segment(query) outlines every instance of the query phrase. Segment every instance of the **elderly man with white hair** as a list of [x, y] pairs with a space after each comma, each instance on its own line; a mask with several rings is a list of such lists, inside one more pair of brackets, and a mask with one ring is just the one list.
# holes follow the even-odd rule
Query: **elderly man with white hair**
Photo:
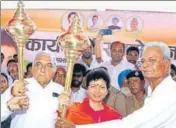
[[144, 106], [121, 120], [115, 120], [102, 123], [86, 125], [74, 126], [71, 122], [67, 121], [61, 119], [62, 124], [64, 124], [70, 127], [66, 127], [68, 128], [75, 128], [73, 127], [80, 128], [116, 128], [114, 127], [121, 128], [176, 128], [176, 83], [171, 77], [169, 74], [171, 61], [170, 60], [170, 50], [168, 46], [166, 44], [158, 42], [152, 42], [146, 44], [143, 51], [142, 64], [142, 71], [145, 78], [148, 79], [150, 85], [148, 88], [148, 94], [145, 100], [144, 105]]
[[6, 111], [6, 115], [2, 115], [0, 116], [4, 118], [1, 120], [5, 120], [11, 113], [12, 119], [12, 120], [10, 128], [54, 128], [57, 117], [58, 102], [58, 98], [59, 94], [63, 91], [63, 86], [53, 82], [52, 79], [53, 75], [55, 74], [56, 68], [54, 64], [54, 57], [52, 56], [47, 52], [39, 52], [41, 53], [37, 54], [33, 63], [32, 72], [33, 76], [34, 77], [25, 79], [25, 88], [23, 88], [20, 82], [16, 81], [12, 87], [4, 93], [3, 98], [3, 104], [6, 101], [10, 100], [13, 96], [16, 97], [21, 96], [25, 94], [29, 99], [29, 105], [25, 106], [21, 106], [22, 109], [19, 109], [15, 111], [10, 112], [10, 109], [8, 113], [6, 108], [4, 108]]

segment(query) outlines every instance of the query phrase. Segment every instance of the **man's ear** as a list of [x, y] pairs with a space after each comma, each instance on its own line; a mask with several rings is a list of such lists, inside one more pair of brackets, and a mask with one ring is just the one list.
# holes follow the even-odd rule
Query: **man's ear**
[[142, 80], [142, 84], [144, 87], [145, 83], [145, 80]]
[[169, 73], [170, 69], [171, 61], [169, 60], [164, 60], [164, 66], [165, 64], [164, 68], [166, 69], [164, 69], [165, 73]]
[[53, 78], [57, 70], [57, 67], [53, 67], [52, 72], [53, 70]]
[[34, 66], [32, 66], [32, 74], [34, 74]]

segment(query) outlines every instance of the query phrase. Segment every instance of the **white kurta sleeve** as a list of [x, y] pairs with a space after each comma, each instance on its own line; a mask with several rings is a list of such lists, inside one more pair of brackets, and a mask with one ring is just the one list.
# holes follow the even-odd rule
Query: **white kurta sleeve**
[[8, 108], [7, 106], [7, 102], [4, 102], [1, 98], [1, 122], [2, 122], [8, 118], [12, 113]]
[[7, 119], [12, 113], [8, 108], [7, 106], [7, 102], [12, 98], [11, 91], [11, 87], [9, 87], [1, 96], [1, 122]]

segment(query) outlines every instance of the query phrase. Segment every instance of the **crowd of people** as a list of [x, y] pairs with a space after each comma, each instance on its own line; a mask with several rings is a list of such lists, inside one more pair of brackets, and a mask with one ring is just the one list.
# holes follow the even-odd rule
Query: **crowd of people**
[[[139, 57], [139, 50], [137, 47], [131, 46], [126, 51], [125, 44], [119, 41], [112, 42], [110, 49], [111, 57], [110, 61], [104, 61], [101, 52], [100, 44], [103, 36], [99, 34], [97, 35], [95, 46], [91, 46], [83, 52], [81, 57], [77, 61], [73, 69], [71, 88], [71, 92], [69, 96], [64, 90], [65, 83], [67, 72], [65, 68], [61, 66], [56, 67], [54, 61], [55, 57], [47, 52], [41, 52], [36, 55], [35, 60], [27, 65], [25, 75], [24, 73], [25, 81], [23, 82], [19, 81], [18, 70], [18, 56], [15, 54], [7, 63], [7, 71], [1, 70], [1, 122], [2, 128], [55, 128], [68, 128], [81, 127], [89, 128], [99, 127], [103, 128], [112, 127], [115, 125], [120, 128], [144, 128], [142, 127], [152, 128], [160, 126], [171, 128], [171, 125], [175, 127], [174, 120], [176, 122], [176, 110], [176, 93], [173, 92], [176, 91], [176, 66], [171, 64], [170, 55], [170, 50], [166, 44], [158, 42], [151, 42], [146, 44], [143, 51], [141, 60]], [[66, 117], [58, 119], [60, 116], [64, 105], [68, 106], [67, 107]], [[3, 61], [5, 55], [1, 52], [1, 64]], [[95, 51], [95, 55], [93, 55], [93, 48]], [[114, 122], [108, 122], [112, 120]]]

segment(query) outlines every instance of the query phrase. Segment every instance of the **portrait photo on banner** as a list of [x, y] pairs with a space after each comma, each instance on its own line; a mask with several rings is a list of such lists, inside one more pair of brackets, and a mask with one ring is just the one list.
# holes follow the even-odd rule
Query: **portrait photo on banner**
[[111, 15], [107, 20], [106, 24], [107, 24], [108, 29], [110, 29], [116, 31], [121, 31], [122, 27], [123, 27], [124, 23], [121, 17], [116, 15]]
[[80, 19], [80, 22], [81, 26], [84, 25], [84, 18], [83, 14], [79, 13], [81, 12], [75, 11], [69, 11], [65, 13], [61, 18], [61, 25], [63, 30], [66, 31], [67, 31], [72, 23], [73, 18], [77, 13]]
[[94, 15], [89, 16], [87, 23], [88, 29], [93, 31], [97, 31], [101, 29], [103, 25], [103, 20], [101, 16], [97, 14], [92, 14]]
[[125, 23], [125, 28], [127, 29], [124, 29], [128, 32], [141, 32], [143, 28], [143, 26], [144, 24], [142, 19], [138, 16], [132, 16], [128, 18], [127, 19]]

